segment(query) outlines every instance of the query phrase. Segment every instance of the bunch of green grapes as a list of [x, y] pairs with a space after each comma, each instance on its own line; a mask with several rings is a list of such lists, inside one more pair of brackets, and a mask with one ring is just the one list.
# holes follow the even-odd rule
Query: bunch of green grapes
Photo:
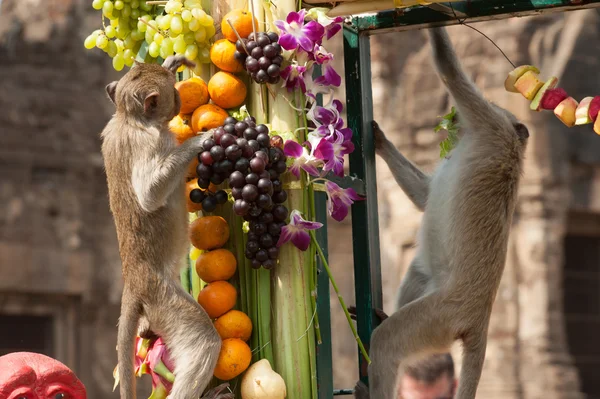
[[105, 51], [113, 60], [113, 66], [118, 72], [125, 66], [131, 67], [144, 41], [146, 53], [144, 62], [155, 62], [158, 57], [164, 59], [173, 54], [184, 55], [189, 59], [195, 61], [198, 69], [201, 64], [210, 62], [209, 52], [210, 42], [216, 32], [213, 18], [201, 9], [201, 0], [169, 0], [158, 6], [148, 5], [145, 0], [93, 0], [92, 6], [98, 10], [102, 10], [103, 16], [109, 19], [110, 25], [95, 31], [86, 38], [84, 44], [87, 49], [97, 47]]
[[99, 48], [106, 52], [113, 60], [113, 67], [118, 71], [122, 70], [125, 65], [129, 67], [133, 64], [136, 55], [144, 39], [144, 33], [140, 29], [141, 25], [145, 25], [139, 21], [139, 18], [149, 21], [153, 18], [150, 13], [152, 9], [152, 5], [147, 4], [145, 0], [92, 0], [92, 8], [102, 11], [104, 25], [105, 18], [109, 20], [109, 24], [104, 26], [104, 29], [99, 29], [91, 33], [84, 41], [84, 45], [87, 49], [91, 49], [95, 47]]

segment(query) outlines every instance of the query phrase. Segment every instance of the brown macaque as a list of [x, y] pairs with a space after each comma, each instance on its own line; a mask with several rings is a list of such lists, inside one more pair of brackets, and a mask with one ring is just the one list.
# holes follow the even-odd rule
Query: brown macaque
[[111, 83], [105, 88], [117, 111], [102, 132], [102, 151], [107, 177], [110, 205], [116, 227], [123, 270], [124, 285], [117, 342], [121, 399], [135, 399], [134, 354], [134, 343], [136, 332], [145, 337], [156, 335], [162, 337], [175, 364], [175, 381], [169, 397], [175, 399], [198, 399], [211, 380], [221, 346], [221, 340], [207, 313], [180, 285], [177, 268], [188, 249], [188, 217], [184, 192], [185, 176], [188, 166], [201, 149], [203, 136], [195, 136], [178, 145], [168, 127], [168, 122], [179, 113], [181, 100], [175, 86], [175, 72], [182, 64], [192, 68], [195, 64], [180, 56], [173, 56], [166, 59], [163, 65], [151, 64], [137, 64], [117, 82]]
[[444, 27], [429, 30], [436, 69], [456, 103], [461, 126], [460, 141], [449, 157], [443, 160], [433, 175], [429, 177], [405, 158], [385, 136], [373, 121], [376, 151], [388, 165], [396, 181], [418, 209], [423, 210], [424, 214], [418, 237], [417, 253], [401, 284], [395, 312], [373, 331], [370, 344], [369, 387], [359, 382], [354, 393], [356, 398], [391, 399], [397, 396], [396, 388], [404, 366], [412, 361], [430, 354], [448, 352], [455, 340], [461, 340], [464, 347], [462, 366], [457, 395], [458, 399], [475, 399], [485, 356], [490, 315], [505, 264], [509, 232], [516, 203], [518, 186], [522, 171], [522, 162], [529, 134], [528, 129], [509, 112], [487, 101], [463, 71]]

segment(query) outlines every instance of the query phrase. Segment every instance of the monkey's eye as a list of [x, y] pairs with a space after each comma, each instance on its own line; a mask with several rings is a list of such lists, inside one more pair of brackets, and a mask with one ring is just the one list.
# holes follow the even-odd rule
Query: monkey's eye
[[64, 393], [60, 392], [54, 395], [54, 399], [66, 399], [67, 397]]

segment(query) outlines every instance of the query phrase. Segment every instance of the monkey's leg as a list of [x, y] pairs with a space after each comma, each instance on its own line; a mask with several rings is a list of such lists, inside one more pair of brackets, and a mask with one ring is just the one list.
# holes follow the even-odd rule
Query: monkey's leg
[[134, 164], [132, 174], [132, 180], [134, 191], [142, 208], [148, 212], [152, 212], [164, 205], [168, 197], [182, 181], [185, 173], [190, 163], [202, 148], [202, 143], [205, 139], [204, 136], [196, 136], [187, 140], [173, 149], [171, 153], [166, 156], [159, 159], [144, 159]]
[[127, 293], [127, 286], [123, 291], [121, 309], [121, 313], [118, 325], [118, 368], [120, 384], [120, 395], [121, 399], [134, 399], [136, 386], [134, 370], [135, 340], [136, 331], [141, 311], [141, 306], [133, 300], [133, 296]]
[[150, 306], [147, 313], [153, 327], [163, 339], [175, 364], [175, 381], [169, 399], [197, 399], [205, 389], [213, 376], [221, 345], [221, 339], [209, 317], [199, 304], [174, 281], [168, 281], [164, 290], [164, 294]]
[[[449, 92], [455, 100], [457, 104], [459, 114], [466, 119], [474, 130], [478, 130], [482, 127], [488, 127], [499, 119], [499, 115], [493, 105], [486, 100], [478, 89], [468, 77], [463, 70], [457, 58], [451, 42], [445, 28], [432, 28], [429, 32], [435, 64], [438, 71]], [[485, 131], [495, 132], [495, 129], [485, 129]]]
[[409, 198], [419, 210], [423, 211], [425, 208], [429, 191], [430, 178], [401, 154], [389, 140], [385, 136], [379, 127], [376, 121], [372, 122], [377, 154], [382, 157], [388, 166], [395, 180]]
[[157, 338], [157, 336], [151, 329], [149, 321], [143, 314], [140, 318], [138, 325], [138, 334], [141, 338], [146, 339], [150, 339]]
[[403, 278], [397, 294], [395, 311], [410, 303], [424, 295], [428, 281], [430, 280], [430, 277], [418, 268], [419, 260], [417, 256], [411, 263], [408, 270]]
[[487, 342], [487, 327], [486, 330], [475, 335], [468, 335], [463, 340], [464, 349], [462, 365], [457, 395], [457, 399], [475, 399], [478, 385], [482, 372], [485, 357]]
[[448, 318], [451, 313], [439, 299], [437, 293], [421, 298], [407, 305], [391, 316], [373, 331], [370, 344], [370, 354], [372, 362], [369, 367], [370, 397], [374, 399], [394, 399], [397, 394], [397, 385], [399, 370], [401, 363], [414, 357], [428, 353], [442, 352], [449, 349], [453, 341], [453, 336], [448, 325]]

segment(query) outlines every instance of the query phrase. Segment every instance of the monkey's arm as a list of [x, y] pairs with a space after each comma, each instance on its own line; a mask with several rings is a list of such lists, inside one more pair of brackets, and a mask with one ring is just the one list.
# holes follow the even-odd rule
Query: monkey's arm
[[173, 149], [167, 156], [162, 156], [157, 155], [151, 159], [142, 159], [136, 162], [133, 167], [132, 180], [134, 191], [142, 208], [148, 212], [152, 212], [164, 205], [171, 194], [182, 181], [189, 164], [202, 148], [201, 143], [205, 140], [204, 136], [197, 136], [187, 140]]
[[382, 157], [390, 169], [395, 180], [409, 198], [419, 210], [424, 211], [428, 196], [429, 191], [430, 177], [425, 174], [401, 154], [389, 140], [385, 136], [376, 121], [372, 121], [373, 131], [375, 138], [375, 145], [377, 154]]
[[498, 113], [492, 104], [489, 103], [473, 83], [467, 76], [461, 66], [457, 58], [451, 42], [445, 28], [434, 28], [429, 30], [429, 34], [436, 68], [448, 90], [457, 103], [459, 114], [472, 124], [474, 129], [481, 127], [488, 127], [498, 119]]

